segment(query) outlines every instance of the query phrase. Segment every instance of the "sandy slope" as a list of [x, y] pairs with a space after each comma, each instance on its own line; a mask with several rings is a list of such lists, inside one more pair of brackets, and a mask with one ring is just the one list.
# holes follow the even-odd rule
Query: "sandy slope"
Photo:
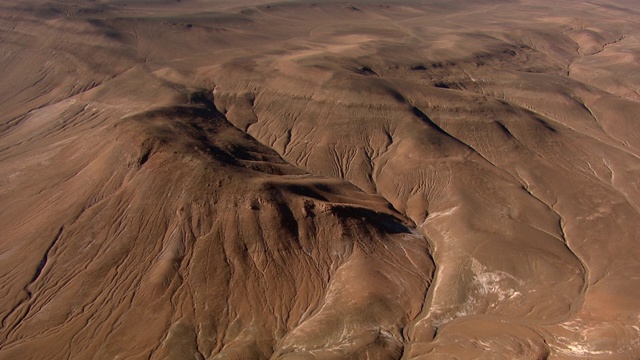
[[640, 230], [640, 133], [635, 120], [640, 110], [640, 78], [636, 73], [640, 51], [640, 8], [632, 2], [448, 1], [361, 2], [157, 1], [48, 2], [35, 0], [0, 4], [0, 286], [0, 358], [147, 359], [324, 359], [329, 358], [420, 359], [634, 359], [640, 357], [640, 256], [637, 241]]

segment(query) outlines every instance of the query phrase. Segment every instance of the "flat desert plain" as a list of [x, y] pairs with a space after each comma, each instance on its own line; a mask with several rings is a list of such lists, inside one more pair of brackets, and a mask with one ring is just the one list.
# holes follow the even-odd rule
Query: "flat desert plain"
[[559, 1], [527, 0], [273, 1], [265, 0], [5, 0], [0, 7], [0, 359], [640, 359], [640, 2], [628, 0]]

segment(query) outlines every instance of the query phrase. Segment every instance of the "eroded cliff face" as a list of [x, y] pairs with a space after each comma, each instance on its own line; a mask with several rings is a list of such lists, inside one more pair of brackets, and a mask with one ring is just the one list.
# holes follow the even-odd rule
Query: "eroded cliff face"
[[640, 29], [633, 3], [550, 4], [542, 1], [500, 2], [311, 3], [139, 2], [34, 2], [2, 4], [0, 15], [0, 204], [0, 286], [0, 358], [300, 359], [579, 358], [627, 359], [640, 356], [638, 231], [640, 199], [638, 184], [640, 140], [635, 119], [640, 108], [640, 79], [636, 75]]

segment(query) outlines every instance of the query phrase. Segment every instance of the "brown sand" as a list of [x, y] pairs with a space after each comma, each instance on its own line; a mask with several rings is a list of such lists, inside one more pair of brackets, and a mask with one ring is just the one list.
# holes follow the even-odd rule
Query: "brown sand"
[[640, 7], [635, 1], [478, 1], [326, 2], [204, 1], [46, 1], [31, 0], [0, 3], [0, 359], [640, 359], [640, 124]]

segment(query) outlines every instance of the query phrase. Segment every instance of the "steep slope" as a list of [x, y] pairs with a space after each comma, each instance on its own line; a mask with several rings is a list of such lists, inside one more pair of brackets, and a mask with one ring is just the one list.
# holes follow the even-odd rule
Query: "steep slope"
[[[208, 356], [266, 358], [276, 350], [284, 354], [321, 349], [345, 356], [352, 353], [399, 354], [403, 341], [400, 328], [417, 313], [433, 271], [425, 239], [411, 231], [406, 221], [381, 198], [363, 193], [346, 182], [311, 176], [295, 168], [227, 123], [223, 116], [207, 106], [207, 96], [197, 92], [190, 99], [205, 102], [148, 110], [95, 128], [92, 107], [71, 102], [60, 113], [73, 115], [66, 126], [79, 128], [72, 137], [47, 124], [37, 128], [55, 150], [44, 151], [40, 138], [15, 145], [3, 163], [3, 171], [15, 174], [3, 197], [5, 229], [3, 278], [8, 280], [3, 301], [3, 358], [29, 355], [62, 357], [109, 357], [153, 353], [155, 357]], [[61, 109], [43, 108], [23, 121], [30, 122]], [[37, 162], [23, 163], [32, 154], [41, 154]], [[47, 177], [48, 181], [30, 175], [37, 172]]]

